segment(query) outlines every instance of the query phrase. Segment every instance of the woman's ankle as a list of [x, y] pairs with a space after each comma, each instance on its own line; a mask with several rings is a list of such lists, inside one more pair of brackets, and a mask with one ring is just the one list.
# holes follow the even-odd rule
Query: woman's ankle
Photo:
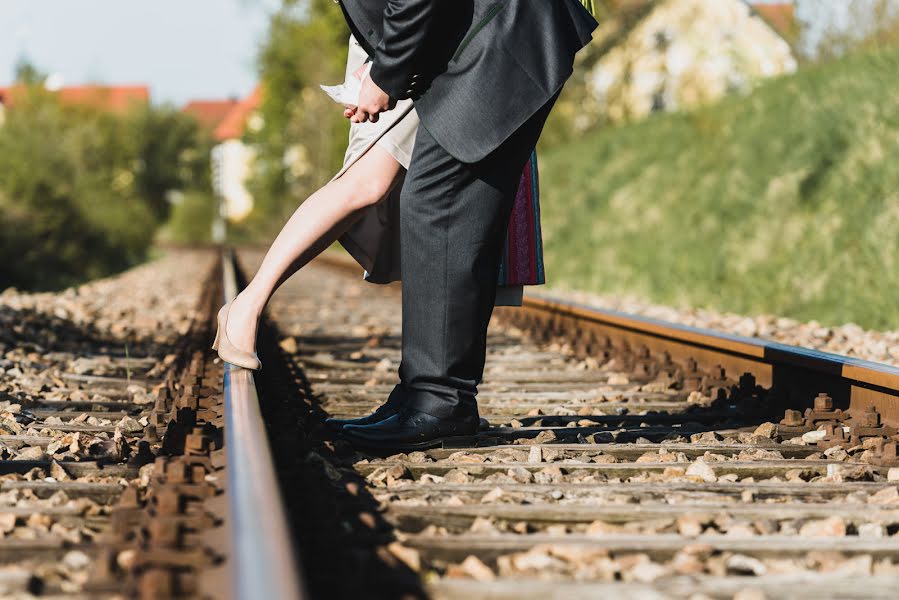
[[266, 303], [259, 301], [254, 293], [248, 287], [235, 298], [234, 303], [238, 306], [240, 310], [244, 312], [246, 317], [254, 319], [258, 321], [261, 316]]

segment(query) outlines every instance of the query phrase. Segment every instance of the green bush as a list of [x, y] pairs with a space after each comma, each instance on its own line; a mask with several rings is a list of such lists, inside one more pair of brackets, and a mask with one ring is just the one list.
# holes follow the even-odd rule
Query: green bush
[[148, 108], [122, 116], [83, 107], [61, 106], [54, 96], [33, 85], [7, 112], [5, 123], [0, 128], [0, 288], [55, 289], [124, 269], [144, 259], [155, 231], [168, 212], [167, 190], [201, 186], [208, 182], [208, 151], [199, 137], [196, 126], [170, 109]]
[[893, 50], [846, 58], [767, 83], [748, 96], [727, 99], [720, 104], [684, 114], [660, 115], [641, 123], [593, 132], [572, 144], [545, 153], [542, 158], [544, 227], [548, 277], [553, 284], [610, 293], [626, 293], [673, 305], [709, 307], [746, 313], [766, 312], [830, 323], [853, 321], [868, 327], [899, 327], [899, 105], [891, 99], [899, 85], [899, 51]]
[[171, 206], [168, 200], [168, 193], [174, 190], [193, 190], [202, 194], [211, 194], [211, 150], [214, 142], [208, 134], [202, 131], [197, 120], [169, 106], [146, 106], [136, 110], [129, 115], [126, 123], [129, 139], [129, 151], [136, 159], [133, 166], [135, 191], [150, 207], [158, 221], [162, 222], [170, 216]]

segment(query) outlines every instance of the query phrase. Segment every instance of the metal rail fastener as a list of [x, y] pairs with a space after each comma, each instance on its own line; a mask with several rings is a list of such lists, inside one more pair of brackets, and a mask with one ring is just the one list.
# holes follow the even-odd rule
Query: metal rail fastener
[[[304, 597], [298, 565], [284, 506], [276, 477], [252, 371], [226, 364], [224, 380], [225, 426], [225, 446], [227, 454], [228, 487], [232, 542], [231, 569], [235, 599], [254, 600], [261, 598], [292, 600]], [[229, 251], [222, 256], [225, 303], [237, 296], [238, 289], [234, 259]]]

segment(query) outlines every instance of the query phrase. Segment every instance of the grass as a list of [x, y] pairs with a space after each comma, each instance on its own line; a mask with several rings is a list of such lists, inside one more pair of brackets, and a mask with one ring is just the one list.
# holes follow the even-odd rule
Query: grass
[[768, 313], [831, 324], [854, 322], [869, 328], [899, 328], [899, 51], [893, 50], [851, 57], [768, 82], [749, 94], [688, 113], [659, 115], [640, 123], [590, 132], [573, 143], [541, 155], [542, 200], [548, 276], [553, 286], [632, 296], [680, 307], [703, 307], [749, 314]]

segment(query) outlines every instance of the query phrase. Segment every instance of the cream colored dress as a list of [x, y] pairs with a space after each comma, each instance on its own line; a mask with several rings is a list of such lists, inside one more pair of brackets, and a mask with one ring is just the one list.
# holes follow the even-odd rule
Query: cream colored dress
[[[399, 181], [387, 198], [377, 205], [367, 209], [360, 220], [340, 238], [340, 242], [365, 270], [365, 278], [375, 283], [387, 283], [400, 280], [400, 247], [399, 210], [402, 181]], [[377, 123], [351, 123], [348, 146], [342, 167], [332, 180], [340, 177], [371, 148], [376, 145], [384, 149], [408, 171], [420, 122], [411, 100], [400, 100], [393, 110], [381, 114]], [[346, 73], [346, 78], [359, 69], [368, 59], [368, 54], [351, 35]], [[519, 286], [498, 286], [496, 305], [518, 306], [522, 304], [523, 288]]]

